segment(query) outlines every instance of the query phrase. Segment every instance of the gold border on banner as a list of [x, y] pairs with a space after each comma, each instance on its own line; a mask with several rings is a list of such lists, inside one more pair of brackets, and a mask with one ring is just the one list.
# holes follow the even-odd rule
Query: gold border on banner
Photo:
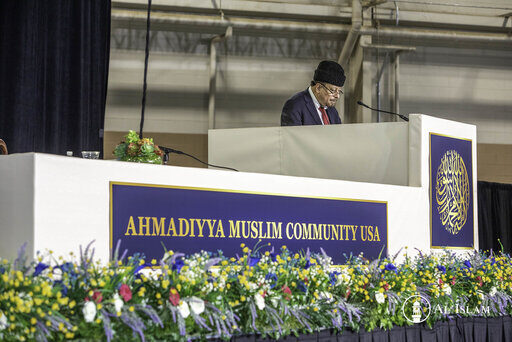
[[[474, 204], [474, 193], [473, 156], [473, 140], [471, 139], [456, 137], [437, 133], [429, 132], [429, 205], [430, 237], [430, 249], [442, 249], [465, 250], [469, 250], [474, 249], [475, 243], [475, 236], [474, 238], [475, 229]], [[432, 243], [432, 210], [433, 206], [432, 197], [432, 160], [431, 143], [431, 139], [432, 135], [438, 136], [445, 137], [458, 140], [469, 141], [471, 144], [471, 158], [472, 166], [471, 170], [472, 180], [473, 181], [471, 190], [473, 203], [473, 214], [472, 237], [473, 242], [471, 247], [451, 246], [434, 246]]]
[[157, 184], [139, 183], [127, 182], [109, 181], [109, 186], [110, 226], [109, 228], [110, 232], [110, 239], [109, 243], [110, 249], [109, 257], [112, 258], [113, 240], [113, 185], [122, 185], [144, 187], [146, 187], [176, 189], [190, 190], [215, 192], [234, 193], [248, 194], [270, 196], [274, 196], [298, 198], [325, 199], [329, 200], [346, 201], [372, 203], [378, 203], [385, 204], [386, 208], [386, 251], [388, 251], [389, 233], [388, 210], [388, 201], [366, 200], [331, 197], [315, 196], [307, 196], [284, 194], [262, 192], [252, 191], [234, 190], [211, 188], [181, 186], [165, 185]]

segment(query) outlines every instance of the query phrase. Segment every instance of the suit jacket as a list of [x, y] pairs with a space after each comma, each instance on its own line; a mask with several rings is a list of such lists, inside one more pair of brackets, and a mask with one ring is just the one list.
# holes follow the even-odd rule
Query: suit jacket
[[[322, 125], [322, 123], [317, 110], [308, 90], [307, 89], [292, 96], [284, 105], [281, 116], [281, 126], [313, 125]], [[326, 111], [331, 124], [341, 124], [341, 121], [337, 111], [334, 107], [329, 107]]]

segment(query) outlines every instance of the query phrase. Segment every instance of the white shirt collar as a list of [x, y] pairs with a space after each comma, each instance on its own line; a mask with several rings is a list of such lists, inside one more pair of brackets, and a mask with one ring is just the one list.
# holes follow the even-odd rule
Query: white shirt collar
[[[308, 87], [308, 91], [315, 105], [316, 110], [317, 109], [321, 106], [317, 99], [316, 98], [313, 92], [312, 91], [311, 87], [312, 86]], [[328, 107], [322, 106], [325, 109]]]
[[[308, 91], [314, 103], [315, 107], [315, 108], [320, 119], [320, 123], [321, 121], [323, 126], [323, 123], [324, 125], [322, 117], [322, 113], [320, 112], [319, 107], [321, 107], [320, 103], [319, 103], [314, 94], [312, 91], [311, 86], [308, 89]], [[325, 109], [327, 109], [327, 107], [325, 106], [321, 106]]]

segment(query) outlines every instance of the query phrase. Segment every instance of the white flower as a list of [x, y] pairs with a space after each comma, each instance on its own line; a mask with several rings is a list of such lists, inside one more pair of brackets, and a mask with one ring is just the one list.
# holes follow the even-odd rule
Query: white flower
[[381, 304], [385, 302], [385, 298], [383, 293], [379, 292], [378, 291], [375, 295], [375, 300], [376, 298], [377, 303]]
[[320, 298], [326, 300], [328, 302], [332, 302], [333, 298], [333, 296], [330, 292], [324, 291], [319, 294], [319, 296]]
[[491, 296], [495, 296], [497, 292], [497, 291], [496, 287], [492, 287], [490, 292], [489, 295]]
[[205, 305], [203, 300], [199, 298], [194, 296], [195, 297], [191, 297], [189, 301], [191, 310], [197, 315], [199, 315], [204, 312], [205, 308]]
[[271, 299], [271, 303], [273, 307], [277, 308], [279, 304], [279, 302], [278, 298], [274, 297]]
[[1, 311], [0, 312], [0, 331], [5, 329], [8, 326], [7, 321], [6, 315]]
[[178, 307], [178, 310], [181, 315], [183, 318], [187, 318], [190, 314], [190, 310], [188, 305], [187, 302], [183, 301], [182, 301]]
[[86, 302], [82, 310], [84, 317], [85, 321], [88, 322], [92, 322], [94, 319], [96, 315], [96, 306], [94, 302], [90, 301]]
[[62, 270], [59, 268], [55, 268], [53, 271], [53, 277], [52, 277], [54, 281], [61, 281], [62, 279]]
[[259, 310], [263, 310], [265, 307], [265, 302], [263, 296], [261, 294], [257, 293], [254, 297], [256, 305], [257, 306]]
[[120, 312], [124, 305], [124, 301], [120, 298], [118, 294], [116, 293], [114, 296], [114, 304], [116, 312]]
[[449, 286], [446, 282], [442, 287], [442, 290], [445, 294], [450, 295], [451, 295], [452, 290], [451, 289], [450, 284]]

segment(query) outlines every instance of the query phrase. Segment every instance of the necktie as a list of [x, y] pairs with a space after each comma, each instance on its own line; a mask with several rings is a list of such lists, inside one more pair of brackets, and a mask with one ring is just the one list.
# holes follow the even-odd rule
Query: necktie
[[329, 125], [330, 123], [328, 116], [325, 109], [321, 106], [320, 105], [319, 109], [322, 114], [322, 120], [324, 124], [325, 125]]

